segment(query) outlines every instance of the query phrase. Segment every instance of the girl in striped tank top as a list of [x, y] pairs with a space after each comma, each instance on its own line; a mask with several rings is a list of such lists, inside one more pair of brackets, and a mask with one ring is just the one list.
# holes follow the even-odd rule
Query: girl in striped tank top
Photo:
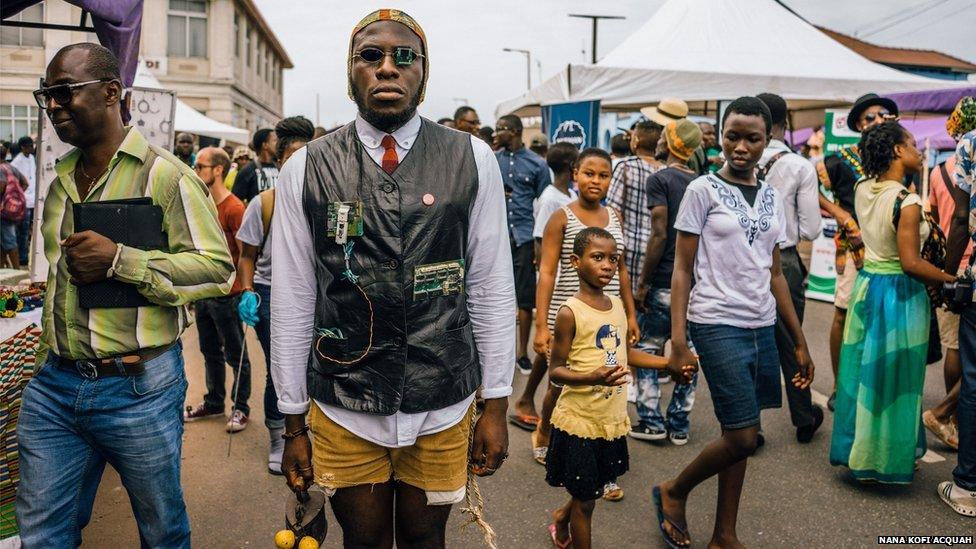
[[[579, 275], [570, 262], [575, 237], [586, 227], [605, 228], [619, 243], [624, 241], [618, 212], [601, 204], [610, 184], [612, 165], [610, 155], [599, 148], [586, 148], [579, 154], [573, 176], [579, 192], [578, 199], [554, 212], [546, 226], [542, 241], [538, 283], [536, 295], [536, 332], [534, 344], [535, 353], [548, 356], [556, 314], [561, 306], [580, 289]], [[608, 295], [619, 296], [623, 303], [627, 319], [627, 340], [631, 345], [637, 342], [639, 334], [628, 272], [622, 262], [617, 274], [604, 290]], [[532, 436], [533, 453], [537, 462], [544, 463], [551, 429], [550, 418], [561, 389], [549, 383], [538, 425]], [[616, 501], [622, 498], [622, 491], [611, 481], [607, 491], [608, 499]]]

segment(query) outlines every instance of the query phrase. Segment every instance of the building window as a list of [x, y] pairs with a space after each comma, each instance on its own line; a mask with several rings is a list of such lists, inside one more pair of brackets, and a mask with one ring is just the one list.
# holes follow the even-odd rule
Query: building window
[[234, 50], [235, 58], [240, 58], [241, 31], [240, 22], [240, 18], [239, 13], [235, 11], [233, 20], [234, 30]]
[[265, 54], [265, 78], [266, 82], [270, 84], [272, 80], [271, 71], [271, 56], [272, 56], [270, 48], [271, 47], [267, 47]]
[[[0, 45], [24, 47], [44, 47], [43, 29], [34, 29], [4, 26], [0, 28]], [[27, 8], [6, 20], [13, 21], [31, 22], [44, 23], [43, 3], [38, 3]]]
[[249, 28], [245, 30], [245, 43], [246, 63], [248, 67], [251, 67], [253, 62], [252, 36], [252, 32]]
[[34, 105], [8, 105], [0, 105], [0, 140], [14, 142], [21, 137], [27, 135], [36, 136], [37, 132], [38, 107]]
[[263, 46], [259, 43], [257, 43], [257, 62], [256, 71], [259, 78], [263, 76], [264, 62], [264, 50]]
[[168, 55], [180, 57], [207, 57], [207, 0], [169, 0], [168, 25]]

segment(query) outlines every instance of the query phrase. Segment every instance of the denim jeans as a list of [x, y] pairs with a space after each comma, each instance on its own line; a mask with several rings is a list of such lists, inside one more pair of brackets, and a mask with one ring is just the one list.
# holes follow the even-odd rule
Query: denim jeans
[[[694, 403], [698, 376], [696, 372], [691, 383], [683, 385], [675, 383], [665, 419], [660, 410], [661, 390], [657, 370], [640, 368], [636, 370], [637, 384], [637, 411], [640, 421], [654, 428], [679, 433], [688, 433], [690, 424], [688, 417]], [[647, 313], [638, 313], [638, 320], [641, 332], [641, 340], [637, 347], [646, 352], [662, 355], [666, 343], [671, 337], [671, 290], [666, 288], [651, 288], [648, 293]]]
[[211, 410], [224, 410], [224, 402], [226, 398], [226, 389], [225, 385], [227, 364], [233, 369], [237, 386], [236, 409], [247, 415], [251, 414], [248, 402], [251, 390], [251, 379], [250, 364], [246, 354], [241, 362], [243, 343], [243, 330], [237, 308], [239, 295], [204, 299], [194, 303], [201, 352], [205, 360], [205, 377], [207, 392], [204, 398], [204, 405]]
[[957, 465], [953, 473], [955, 483], [965, 490], [976, 491], [976, 302], [964, 310], [960, 316], [959, 340], [962, 376], [957, 411], [959, 442]]
[[278, 410], [277, 397], [271, 374], [271, 317], [270, 312], [271, 286], [255, 283], [254, 288], [260, 299], [258, 310], [259, 320], [254, 329], [259, 340], [265, 357], [266, 371], [266, 382], [264, 394], [264, 404], [265, 424], [269, 429], [280, 428], [284, 427], [284, 415]]
[[29, 251], [32, 235], [31, 231], [34, 211], [34, 207], [27, 207], [24, 218], [17, 228], [17, 235], [18, 247], [21, 265], [27, 265], [29, 258]]
[[81, 531], [89, 522], [93, 502], [106, 462], [117, 470], [128, 493], [137, 524], [142, 547], [165, 548], [190, 547], [190, 528], [180, 483], [181, 450], [183, 429], [182, 413], [187, 385], [181, 345], [178, 341], [171, 349], [147, 362], [145, 372], [136, 376], [88, 379], [75, 372], [55, 367], [53, 353], [28, 384], [24, 392], [17, 432], [20, 454], [20, 483], [15, 504], [23, 548], [76, 547], [81, 543]]

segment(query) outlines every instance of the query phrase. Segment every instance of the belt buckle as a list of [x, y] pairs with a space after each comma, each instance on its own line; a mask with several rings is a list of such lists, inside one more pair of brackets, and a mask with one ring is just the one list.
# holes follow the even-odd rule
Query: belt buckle
[[86, 360], [76, 361], [76, 368], [80, 375], [88, 379], [98, 379], [98, 371], [96, 365], [91, 361]]

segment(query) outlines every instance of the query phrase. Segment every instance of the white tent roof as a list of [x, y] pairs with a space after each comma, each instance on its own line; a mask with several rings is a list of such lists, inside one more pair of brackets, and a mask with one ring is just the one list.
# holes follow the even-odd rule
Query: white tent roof
[[[175, 113], [174, 127], [177, 132], [185, 132], [215, 138], [237, 143], [247, 143], [249, 139], [249, 131], [211, 119], [185, 103], [177, 97]], [[157, 89], [168, 89], [160, 83], [156, 77], [149, 71], [144, 62], [140, 59], [133, 87]]]
[[851, 102], [866, 92], [885, 93], [959, 86], [958, 82], [925, 78], [898, 71], [870, 61], [841, 45], [773, 0], [669, 0], [637, 31], [595, 65], [573, 65], [519, 97], [500, 103], [496, 109], [497, 116], [514, 112], [525, 115], [536, 113], [538, 105], [601, 99], [603, 108], [632, 110], [655, 103], [665, 97], [679, 97], [689, 102], [732, 99], [761, 92], [777, 93], [790, 101], [791, 109], [814, 108]]

